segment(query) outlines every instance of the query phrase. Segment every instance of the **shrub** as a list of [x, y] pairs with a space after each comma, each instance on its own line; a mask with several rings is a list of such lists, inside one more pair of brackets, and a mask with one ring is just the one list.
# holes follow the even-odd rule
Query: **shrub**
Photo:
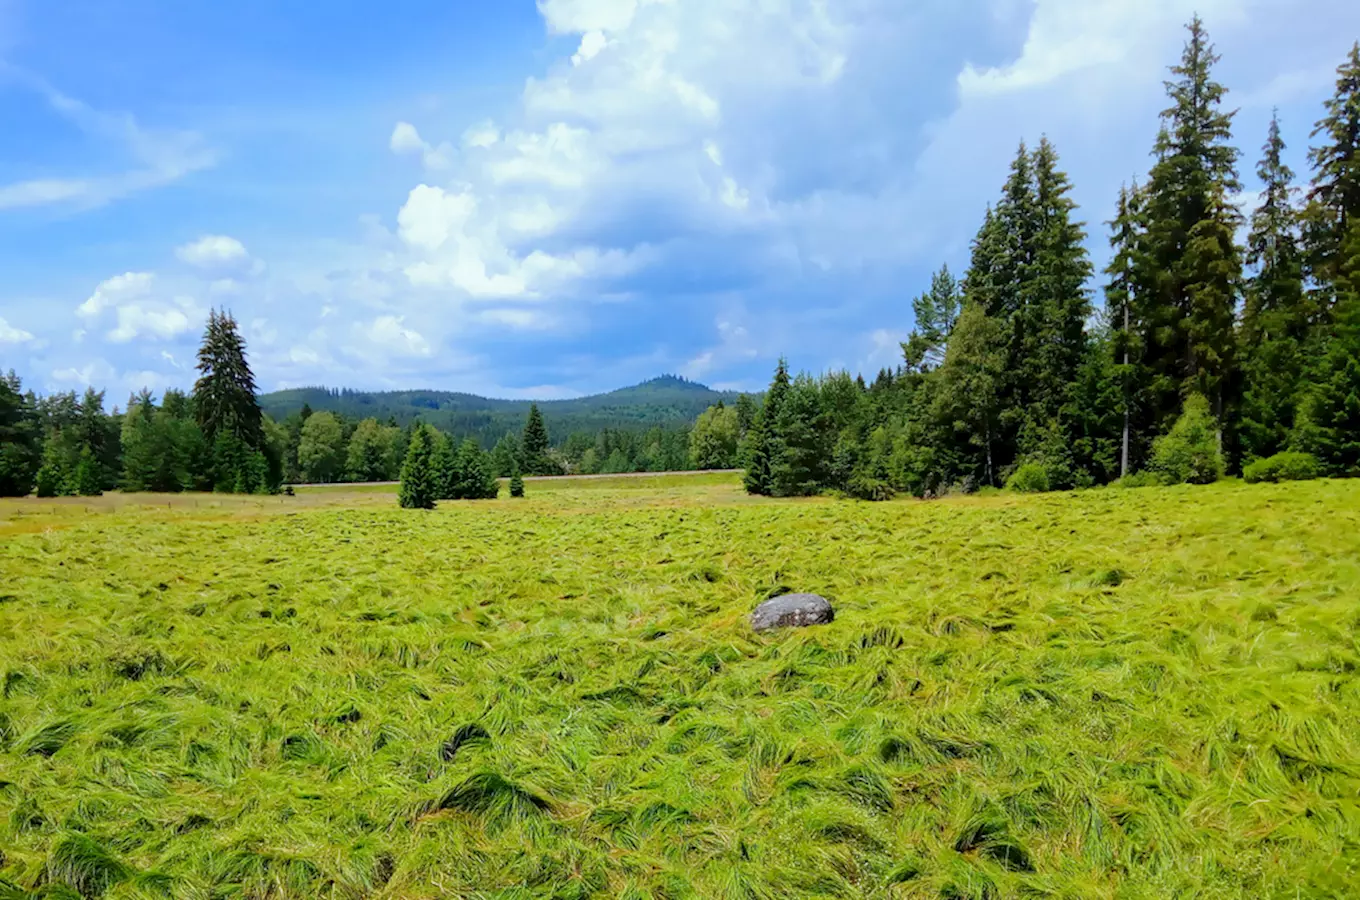
[[858, 475], [851, 478], [847, 484], [846, 493], [851, 497], [856, 499], [876, 502], [890, 500], [894, 497], [895, 492], [890, 484], [884, 480], [863, 475]]
[[1163, 478], [1154, 472], [1143, 471], [1130, 474], [1119, 479], [1112, 483], [1113, 487], [1128, 489], [1152, 487], [1164, 484]]
[[1182, 414], [1168, 434], [1154, 441], [1152, 467], [1168, 484], [1207, 484], [1219, 480], [1224, 475], [1224, 464], [1218, 441], [1218, 426], [1210, 411], [1208, 401], [1203, 395], [1194, 394], [1186, 399]]
[[1265, 459], [1258, 460], [1245, 467], [1243, 474], [1244, 480], [1250, 484], [1266, 482], [1271, 483], [1285, 481], [1304, 481], [1319, 478], [1321, 474], [1321, 466], [1317, 458], [1310, 454], [1295, 452], [1284, 452]]
[[1052, 489], [1048, 468], [1044, 464], [1037, 462], [1026, 462], [1019, 466], [1006, 482], [1006, 486], [1008, 490], [1019, 493], [1046, 493]]
[[523, 478], [516, 465], [510, 480], [509, 488], [511, 497], [516, 498], [522, 498], [525, 494], [525, 487]]

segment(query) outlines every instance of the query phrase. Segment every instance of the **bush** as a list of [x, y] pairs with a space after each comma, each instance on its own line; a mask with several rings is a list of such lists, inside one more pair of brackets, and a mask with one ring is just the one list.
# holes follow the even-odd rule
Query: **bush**
[[516, 465], [511, 477], [509, 486], [511, 498], [522, 498], [525, 494], [525, 487], [523, 478]]
[[1006, 482], [1006, 488], [1011, 491], [1019, 493], [1045, 493], [1053, 489], [1048, 469], [1044, 464], [1037, 462], [1026, 462], [1019, 466]]
[[890, 484], [884, 480], [862, 475], [856, 475], [849, 480], [846, 490], [847, 495], [855, 499], [878, 502], [890, 500], [895, 496], [895, 492]]
[[1182, 414], [1169, 433], [1157, 439], [1153, 447], [1152, 467], [1168, 484], [1207, 484], [1219, 480], [1224, 474], [1224, 463], [1218, 442], [1218, 425], [1211, 413], [1207, 399], [1198, 393], [1186, 398]]
[[1144, 471], [1130, 474], [1113, 482], [1112, 486], [1118, 488], [1129, 489], [1161, 486], [1166, 482], [1156, 473]]
[[1310, 454], [1295, 452], [1284, 452], [1265, 459], [1258, 460], [1245, 467], [1243, 474], [1244, 479], [1248, 484], [1314, 480], [1321, 476], [1321, 466], [1317, 458]]

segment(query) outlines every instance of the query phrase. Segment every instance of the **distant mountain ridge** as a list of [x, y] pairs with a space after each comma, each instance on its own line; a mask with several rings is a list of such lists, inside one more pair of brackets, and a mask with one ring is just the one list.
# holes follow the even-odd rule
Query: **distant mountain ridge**
[[574, 431], [597, 432], [604, 429], [643, 430], [654, 427], [687, 425], [712, 404], [735, 402], [738, 393], [719, 391], [674, 375], [665, 375], [631, 387], [575, 399], [535, 401], [486, 398], [466, 393], [429, 390], [369, 392], [317, 387], [279, 391], [263, 395], [259, 400], [264, 411], [280, 421], [308, 406], [315, 412], [331, 411], [352, 419], [375, 418], [386, 422], [389, 418], [404, 426], [417, 419], [457, 436], [472, 435], [488, 446], [507, 432], [520, 432], [532, 402], [537, 402], [555, 444]]

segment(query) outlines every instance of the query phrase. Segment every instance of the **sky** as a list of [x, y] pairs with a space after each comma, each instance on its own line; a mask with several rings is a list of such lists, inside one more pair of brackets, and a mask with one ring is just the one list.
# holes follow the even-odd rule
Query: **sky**
[[314, 385], [363, 389], [432, 388], [541, 400], [606, 391], [670, 372], [722, 388], [760, 389], [782, 354], [796, 370], [873, 372], [896, 363], [912, 325], [911, 302], [942, 263], [963, 272], [970, 242], [1021, 141], [1053, 140], [1072, 179], [1098, 265], [1107, 257], [1106, 228], [1120, 184], [1146, 175], [1167, 75], [1197, 10], [1221, 53], [1248, 205], [1271, 111], [1278, 107], [1292, 165], [1305, 175], [1308, 136], [1360, 26], [1360, 5], [1348, 0], [536, 0], [328, 0], [0, 0], [0, 365], [40, 392], [102, 388], [114, 404], [141, 388], [192, 387], [195, 351], [210, 308], [228, 308], [240, 324], [262, 390]]

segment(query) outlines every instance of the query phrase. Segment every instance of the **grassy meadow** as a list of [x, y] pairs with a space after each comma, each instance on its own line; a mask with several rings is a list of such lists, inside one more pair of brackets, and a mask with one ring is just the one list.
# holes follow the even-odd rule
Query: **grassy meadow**
[[[865, 504], [747, 499], [734, 475], [530, 483], [527, 500], [444, 504], [433, 512], [400, 511], [390, 490], [309, 489], [292, 498], [109, 497], [79, 502], [0, 500], [0, 900], [23, 898], [974, 898], [1335, 898], [1360, 893], [1360, 481], [1166, 488]], [[826, 627], [753, 636], [745, 618], [760, 600], [790, 589], [832, 597], [838, 618]]]

